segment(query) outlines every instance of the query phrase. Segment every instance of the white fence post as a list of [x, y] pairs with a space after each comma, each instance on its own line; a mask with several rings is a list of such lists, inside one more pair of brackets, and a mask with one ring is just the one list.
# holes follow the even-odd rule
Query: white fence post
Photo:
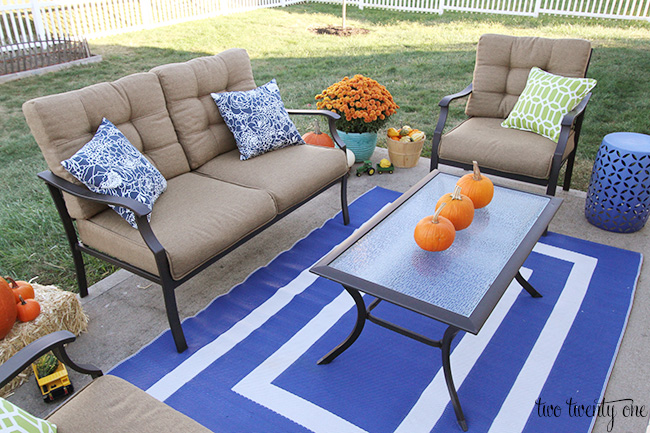
[[143, 23], [142, 23], [145, 28], [152, 28], [154, 25], [153, 13], [152, 0], [140, 0], [141, 14], [142, 19]]
[[32, 14], [35, 31], [38, 36], [38, 39], [42, 41], [47, 39], [47, 37], [43, 23], [39, 2], [38, 0], [31, 0], [31, 4]]

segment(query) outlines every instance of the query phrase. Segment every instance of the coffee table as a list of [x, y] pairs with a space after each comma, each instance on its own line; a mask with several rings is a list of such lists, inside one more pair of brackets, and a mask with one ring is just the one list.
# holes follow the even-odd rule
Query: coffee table
[[[443, 370], [452, 404], [460, 427], [467, 432], [467, 425], [452, 378], [450, 360], [452, 339], [461, 331], [477, 334], [514, 278], [532, 297], [542, 297], [520, 274], [519, 270], [557, 211], [563, 199], [496, 186], [492, 202], [485, 208], [476, 210], [473, 222], [467, 229], [457, 232], [455, 241], [449, 249], [441, 252], [427, 252], [418, 247], [413, 238], [414, 229], [419, 220], [434, 213], [436, 202], [444, 194], [452, 192], [459, 177], [434, 170], [394, 202], [388, 205], [361, 227], [350, 237], [312, 267], [311, 272], [341, 284], [354, 300], [357, 308], [356, 324], [348, 337], [317, 363], [328, 364], [351, 346], [361, 333], [367, 320], [421, 342], [441, 349]], [[435, 340], [372, 315], [371, 311], [383, 300], [439, 321], [448, 325], [441, 340]], [[367, 307], [360, 292], [376, 297]]]

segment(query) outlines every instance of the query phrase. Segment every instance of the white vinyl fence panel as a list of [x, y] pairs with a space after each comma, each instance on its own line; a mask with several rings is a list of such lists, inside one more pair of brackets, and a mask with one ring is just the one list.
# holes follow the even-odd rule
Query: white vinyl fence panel
[[[20, 43], [57, 39], [65, 36], [91, 39], [107, 35], [256, 9], [290, 5], [304, 0], [0, 0], [0, 46], [5, 47]], [[446, 11], [455, 11], [537, 16], [541, 13], [548, 14], [602, 18], [650, 20], [650, 0], [348, 0], [349, 5], [414, 12], [442, 13]], [[342, 0], [306, 0], [340, 3]]]

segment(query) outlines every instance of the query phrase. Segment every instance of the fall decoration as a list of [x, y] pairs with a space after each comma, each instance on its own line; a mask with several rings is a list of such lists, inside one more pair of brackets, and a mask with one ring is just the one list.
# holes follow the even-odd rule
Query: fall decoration
[[5, 277], [9, 282], [10, 287], [14, 295], [15, 301], [17, 304], [19, 301], [19, 296], [21, 296], [25, 299], [33, 299], [35, 295], [33, 287], [29, 282], [19, 280], [17, 281], [9, 277]]
[[15, 323], [17, 314], [16, 305], [13, 294], [9, 285], [5, 279], [0, 277], [0, 339], [4, 338], [10, 331]]
[[395, 128], [389, 128], [387, 132], [388, 138], [395, 141], [406, 142], [418, 142], [426, 138], [426, 134], [420, 130], [412, 128], [407, 125], [403, 125], [399, 130]]
[[440, 215], [447, 204], [443, 203], [437, 210], [434, 215], [428, 216], [419, 221], [415, 228], [414, 234], [414, 238], [419, 247], [427, 251], [441, 251], [445, 250], [451, 246], [455, 238], [455, 230], [454, 226], [450, 220]]
[[40, 313], [40, 304], [36, 300], [32, 299], [25, 299], [19, 294], [19, 301], [16, 305], [17, 313], [17, 318], [22, 322], [27, 322], [35, 319]]
[[349, 133], [377, 132], [386, 122], [391, 115], [399, 108], [386, 88], [373, 79], [360, 75], [356, 75], [352, 78], [345, 77], [340, 81], [330, 86], [314, 98], [318, 101], [317, 108], [332, 111], [342, 116], [335, 124], [338, 130]]
[[321, 132], [320, 127], [318, 121], [315, 121], [315, 127], [314, 131], [306, 132], [302, 137], [304, 141], [308, 144], [327, 147], [335, 147], [333, 140], [326, 134]]
[[50, 352], [49, 352], [39, 358], [34, 364], [36, 365], [37, 373], [39, 378], [43, 378], [55, 372], [59, 364], [58, 359]]
[[473, 173], [467, 174], [462, 177], [458, 180], [457, 185], [461, 187], [464, 194], [468, 196], [472, 200], [475, 209], [483, 208], [491, 202], [494, 192], [494, 186], [491, 180], [487, 177], [481, 174], [477, 161], [473, 161]]
[[453, 193], [443, 195], [438, 201], [436, 205], [436, 209], [444, 203], [448, 204], [445, 210], [442, 211], [441, 216], [448, 218], [453, 224], [456, 230], [462, 230], [468, 227], [473, 220], [474, 212], [474, 205], [469, 197], [461, 193], [461, 186], [456, 185]]

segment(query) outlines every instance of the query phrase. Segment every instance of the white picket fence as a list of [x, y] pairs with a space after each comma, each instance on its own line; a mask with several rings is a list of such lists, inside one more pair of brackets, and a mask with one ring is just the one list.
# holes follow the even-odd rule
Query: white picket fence
[[[13, 44], [56, 39], [68, 36], [90, 39], [123, 32], [136, 30], [262, 8], [285, 6], [305, 0], [0, 0], [0, 46], [6, 48]], [[542, 14], [637, 20], [650, 20], [650, 0], [348, 0], [348, 4], [362, 8], [367, 7], [417, 12], [440, 13], [447, 11], [456, 11], [535, 16]], [[342, 0], [306, 0], [338, 3]]]

